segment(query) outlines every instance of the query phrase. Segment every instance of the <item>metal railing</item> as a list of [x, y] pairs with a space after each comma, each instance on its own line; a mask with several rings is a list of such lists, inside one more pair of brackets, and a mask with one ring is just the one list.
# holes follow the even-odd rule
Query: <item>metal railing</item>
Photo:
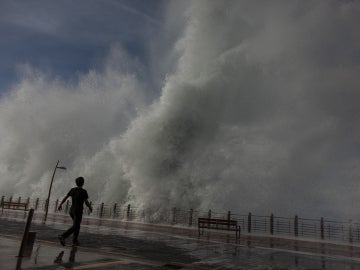
[[[84, 213], [85, 216], [90, 216], [102, 219], [107, 219], [142, 222], [145, 223], [197, 227], [198, 217], [216, 218], [236, 220], [241, 227], [242, 233], [261, 234], [288, 237], [299, 237], [315, 239], [346, 242], [353, 243], [360, 243], [360, 223], [349, 221], [341, 221], [329, 220], [324, 218], [314, 219], [301, 218], [297, 216], [291, 217], [279, 217], [272, 214], [268, 216], [253, 215], [252, 213], [245, 214], [236, 214], [229, 212], [216, 212], [211, 210], [205, 211], [192, 209], [186, 210], [174, 208], [168, 209], [161, 209], [141, 208], [128, 205], [113, 204], [109, 205], [103, 203], [93, 204], [93, 213], [90, 213], [86, 207]], [[37, 198], [33, 199], [29, 198], [24, 199], [20, 197], [17, 198], [2, 196], [1, 201], [1, 207], [3, 201], [24, 202], [28, 203], [28, 209], [32, 208], [37, 212], [45, 212], [47, 201], [42, 199]], [[69, 213], [71, 204], [69, 200], [64, 204], [61, 211], [57, 210], [60, 199], [54, 201], [50, 201], [49, 208], [49, 213], [54, 213], [65, 214]]]

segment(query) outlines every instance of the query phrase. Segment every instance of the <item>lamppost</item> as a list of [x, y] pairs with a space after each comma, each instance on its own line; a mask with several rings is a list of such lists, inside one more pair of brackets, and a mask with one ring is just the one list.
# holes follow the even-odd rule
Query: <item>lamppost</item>
[[48, 211], [50, 200], [51, 191], [54, 178], [56, 170], [59, 169], [66, 170], [66, 167], [60, 166], [58, 166], [60, 161], [58, 160], [53, 172], [53, 175], [52, 176], [50, 185], [48, 195], [46, 202], [45, 216], [44, 217], [43, 224], [47, 223], [46, 222]]

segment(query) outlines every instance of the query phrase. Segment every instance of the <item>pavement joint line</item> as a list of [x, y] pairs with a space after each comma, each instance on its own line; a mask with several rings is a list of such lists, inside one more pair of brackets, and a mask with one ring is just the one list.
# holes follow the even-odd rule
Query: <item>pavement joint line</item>
[[6, 234], [0, 233], [0, 237], [10, 238], [15, 239], [21, 240], [21, 236], [16, 235], [12, 234]]
[[[83, 246], [78, 246], [77, 248], [80, 250], [90, 252], [95, 252], [108, 255], [117, 256], [121, 256], [134, 259], [144, 259], [143, 257], [119, 252], [114, 252], [103, 250], [96, 248], [87, 247]], [[49, 244], [50, 245], [55, 246], [59, 246], [63, 248], [71, 249], [73, 247], [71, 246], [62, 246], [56, 242], [44, 240], [42, 239], [36, 239], [35, 241], [39, 243]], [[16, 235], [6, 234], [1, 234], [0, 232], [0, 237], [4, 237], [19, 240], [22, 238]]]
[[[100, 249], [96, 248], [89, 247], [83, 246], [77, 246], [78, 250], [90, 252], [95, 252], [103, 254], [111, 255], [116, 256], [121, 256], [129, 258], [138, 259], [143, 259], [143, 257], [135, 255], [118, 252], [113, 252]], [[71, 246], [62, 246], [58, 243], [56, 242], [39, 239], [38, 239], [35, 241], [42, 243], [58, 246], [65, 248], [71, 249], [73, 247]]]
[[122, 260], [118, 260], [116, 261], [107, 262], [101, 263], [95, 263], [84, 265], [74, 267], [70, 268], [75, 270], [78, 269], [85, 269], [97, 267], [102, 267], [112, 265], [120, 265], [131, 264], [129, 263], [131, 262]]
[[256, 249], [256, 248], [265, 250], [269, 250], [281, 252], [298, 254], [303, 255], [319, 257], [325, 257], [331, 259], [337, 258], [338, 259], [355, 261], [360, 262], [360, 258], [347, 256], [337, 255], [326, 254], [310, 252], [303, 251], [289, 250], [284, 249], [267, 247], [263, 247], [259, 246], [260, 247], [252, 247]]

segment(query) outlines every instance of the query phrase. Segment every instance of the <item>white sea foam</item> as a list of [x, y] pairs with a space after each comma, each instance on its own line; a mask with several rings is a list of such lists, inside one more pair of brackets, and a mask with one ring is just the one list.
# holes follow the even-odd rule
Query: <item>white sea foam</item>
[[[225, 1], [189, 1], [184, 35], [178, 40], [172, 57], [178, 56], [172, 73], [167, 75], [159, 96], [150, 105], [146, 96], [146, 83], [136, 75], [137, 66], [128, 57], [126, 63], [132, 65], [130, 70], [110, 63], [103, 72], [91, 71], [80, 78], [78, 84], [70, 85], [60, 80], [49, 79], [31, 70], [6, 97], [1, 98], [0, 188], [3, 192], [39, 196], [46, 194], [53, 167], [58, 158], [70, 169], [57, 172], [53, 196], [62, 196], [77, 175], [84, 175], [87, 180], [86, 186], [94, 200], [109, 202], [128, 202], [159, 208], [164, 207], [229, 209], [239, 212], [294, 214], [308, 215], [353, 216], [357, 212], [359, 163], [358, 150], [359, 82], [358, 77], [360, 36], [357, 28], [359, 4], [351, 1], [305, 2], [279, 2]], [[124, 62], [125, 53], [119, 48], [108, 57], [114, 62]], [[168, 18], [175, 16], [175, 9], [169, 9]]]

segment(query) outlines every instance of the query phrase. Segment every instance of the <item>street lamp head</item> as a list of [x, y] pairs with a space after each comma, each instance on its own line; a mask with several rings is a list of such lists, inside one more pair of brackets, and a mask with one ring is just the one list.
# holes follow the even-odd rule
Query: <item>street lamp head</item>
[[58, 169], [61, 169], [66, 170], [66, 167], [61, 166], [57, 166]]

